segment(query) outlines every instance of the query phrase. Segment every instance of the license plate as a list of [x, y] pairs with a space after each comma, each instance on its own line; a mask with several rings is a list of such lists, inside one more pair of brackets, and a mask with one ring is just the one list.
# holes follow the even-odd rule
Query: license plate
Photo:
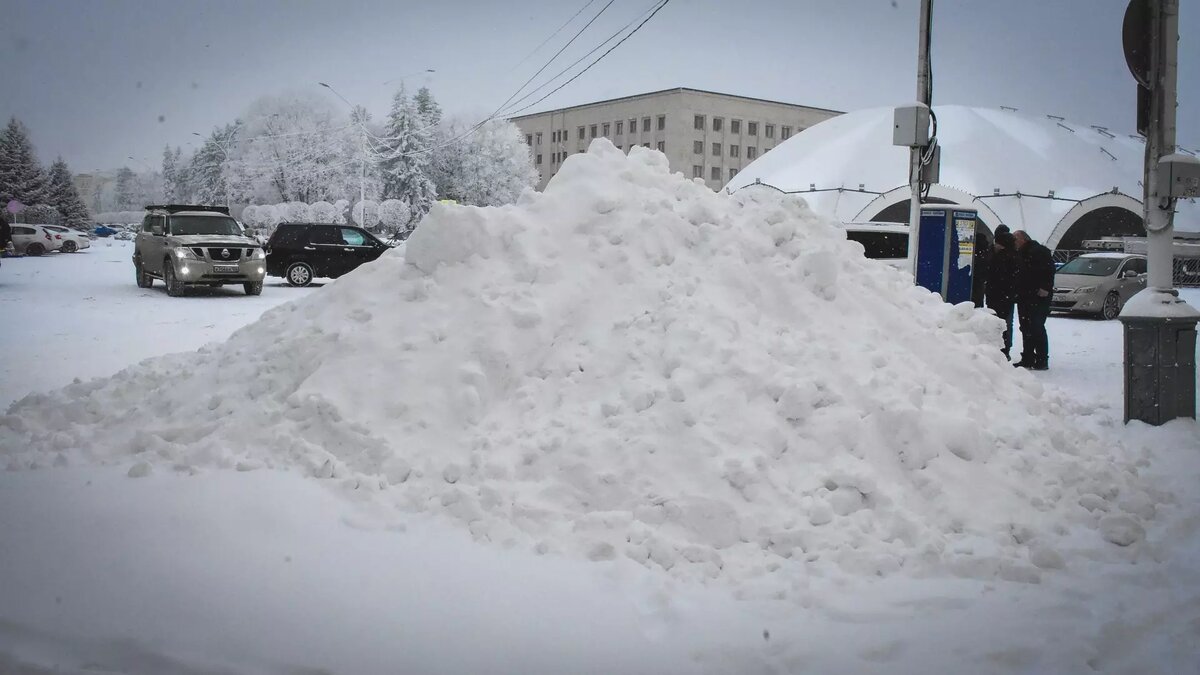
[[235, 273], [239, 272], [239, 267], [236, 265], [214, 265], [214, 272], [219, 273]]
[[1066, 301], [1067, 298], [1063, 295], [1054, 295], [1052, 299], [1056, 302], [1062, 302]]

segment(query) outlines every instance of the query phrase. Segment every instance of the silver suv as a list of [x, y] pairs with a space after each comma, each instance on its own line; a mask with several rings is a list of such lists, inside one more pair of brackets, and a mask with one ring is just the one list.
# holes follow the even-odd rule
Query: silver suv
[[1105, 319], [1115, 319], [1128, 299], [1146, 287], [1147, 274], [1147, 262], [1144, 256], [1113, 252], [1085, 254], [1069, 262], [1056, 271], [1051, 309], [1055, 311], [1080, 312], [1096, 314]]
[[150, 288], [156, 278], [164, 281], [168, 295], [175, 297], [183, 295], [190, 286], [219, 286], [227, 284], [242, 284], [247, 295], [261, 295], [266, 269], [265, 252], [257, 241], [245, 235], [240, 224], [230, 216], [227, 207], [182, 205], [148, 205], [141, 230], [136, 236], [133, 260], [138, 287]]

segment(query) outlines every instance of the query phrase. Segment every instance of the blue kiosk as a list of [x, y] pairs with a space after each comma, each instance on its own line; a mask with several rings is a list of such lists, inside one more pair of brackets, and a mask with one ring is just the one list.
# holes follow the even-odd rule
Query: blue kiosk
[[973, 268], [976, 228], [978, 217], [976, 209], [952, 204], [922, 205], [917, 246], [916, 284], [941, 295], [945, 301], [953, 304], [972, 301]]

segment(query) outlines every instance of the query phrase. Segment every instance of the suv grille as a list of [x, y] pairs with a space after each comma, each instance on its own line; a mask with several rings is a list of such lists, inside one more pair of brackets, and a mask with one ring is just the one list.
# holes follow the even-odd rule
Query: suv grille
[[[215, 247], [207, 249], [211, 260], [219, 262], [230, 261], [236, 261], [240, 259], [242, 252], [242, 248], [222, 247]], [[227, 252], [227, 255], [222, 255], [223, 252]]]

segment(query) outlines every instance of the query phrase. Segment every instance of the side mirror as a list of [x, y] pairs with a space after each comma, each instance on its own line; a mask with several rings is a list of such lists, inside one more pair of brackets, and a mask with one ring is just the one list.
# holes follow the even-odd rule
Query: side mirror
[[1125, 270], [1122, 274], [1122, 278], [1135, 278], [1138, 276], [1138, 272], [1131, 270]]

